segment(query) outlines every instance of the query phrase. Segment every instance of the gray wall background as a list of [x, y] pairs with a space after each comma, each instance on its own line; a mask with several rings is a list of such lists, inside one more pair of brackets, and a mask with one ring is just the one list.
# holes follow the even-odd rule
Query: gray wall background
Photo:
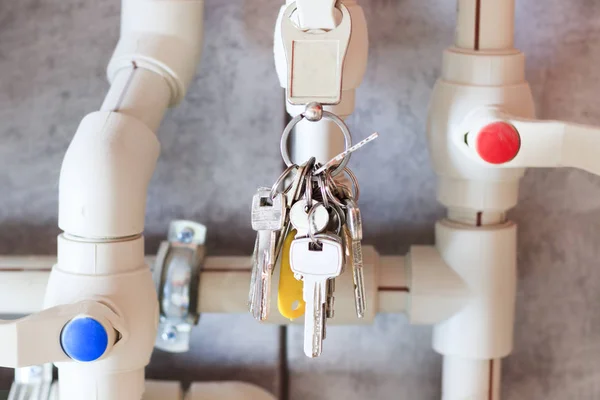
[[[190, 218], [209, 226], [209, 251], [213, 254], [250, 254], [254, 237], [248, 223], [249, 199], [257, 185], [273, 182], [281, 165], [278, 144], [284, 120], [282, 100], [272, 60], [272, 30], [281, 0], [206, 0], [206, 38], [201, 66], [184, 104], [169, 113], [159, 132], [163, 152], [149, 192], [147, 226], [148, 252], [154, 252], [172, 218]], [[83, 115], [98, 109], [108, 88], [104, 70], [118, 38], [119, 0], [22, 0], [0, 2], [0, 254], [54, 254], [57, 234], [57, 182], [62, 157]], [[504, 400], [600, 399], [600, 179], [580, 171], [566, 170], [530, 170], [522, 183], [520, 202], [510, 217], [519, 223], [519, 288], [515, 352], [504, 362]], [[442, 50], [452, 43], [456, 6], [453, 0], [366, 0], [362, 2], [370, 25], [371, 51], [367, 76], [358, 93], [358, 109], [349, 122], [357, 139], [379, 130], [381, 138], [361, 151], [351, 162], [362, 183], [366, 241], [385, 254], [403, 254], [411, 243], [432, 244], [432, 223], [444, 213], [434, 199], [435, 177], [430, 167], [424, 134], [427, 106], [431, 90], [440, 70]], [[430, 350], [431, 328], [409, 326], [403, 316], [379, 316], [372, 327], [331, 327], [324, 356], [316, 361], [303, 358], [300, 328], [288, 329], [290, 399], [439, 399], [440, 357]], [[600, 125], [600, 0], [517, 0], [517, 46], [528, 54], [528, 77], [534, 89], [539, 116]], [[181, 357], [156, 353], [148, 374], [154, 378], [194, 380], [245, 380], [275, 391], [280, 377], [278, 366], [279, 328], [255, 324], [249, 316], [206, 316], [195, 332], [194, 351]]]

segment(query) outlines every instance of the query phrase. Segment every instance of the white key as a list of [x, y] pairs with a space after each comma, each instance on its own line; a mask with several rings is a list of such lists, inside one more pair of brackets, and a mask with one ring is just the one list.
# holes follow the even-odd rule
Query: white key
[[299, 167], [294, 177], [289, 190], [284, 195], [284, 202], [286, 209], [286, 218], [284, 221], [284, 227], [281, 231], [275, 246], [273, 261], [274, 264], [276, 264], [282, 249], [284, 241], [287, 236], [291, 226], [289, 222], [290, 216], [289, 216], [291, 208], [295, 202], [299, 201], [302, 195], [302, 190], [305, 184], [306, 180], [310, 178], [309, 172], [312, 170], [316, 159], [312, 156], [306, 163]]
[[362, 246], [361, 242], [363, 237], [362, 226], [362, 219], [359, 207], [353, 199], [345, 199], [346, 209], [346, 222], [351, 240], [351, 250], [354, 287], [355, 305], [358, 318], [363, 318], [366, 310], [366, 299], [364, 277], [363, 265]]
[[303, 298], [306, 304], [304, 335], [304, 351], [307, 356], [312, 358], [320, 356], [322, 352], [322, 344], [325, 334], [327, 295], [327, 281], [341, 274], [344, 259], [342, 242], [336, 235], [316, 235], [319, 246], [315, 245], [310, 238], [300, 238], [293, 241], [290, 250], [290, 256], [291, 268], [294, 273], [301, 276], [303, 281]]
[[315, 203], [316, 208], [310, 222], [308, 216], [308, 206], [307, 201], [303, 199], [296, 202], [292, 207], [290, 211], [290, 221], [292, 225], [297, 231], [296, 238], [307, 237], [309, 236], [309, 231], [312, 223], [312, 228], [313, 234], [317, 234], [323, 232], [329, 224], [329, 214], [326, 208], [320, 203]]

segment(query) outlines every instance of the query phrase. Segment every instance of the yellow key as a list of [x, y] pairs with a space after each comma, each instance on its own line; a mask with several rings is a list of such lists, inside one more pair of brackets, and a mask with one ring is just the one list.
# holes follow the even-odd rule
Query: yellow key
[[303, 299], [303, 282], [296, 279], [291, 269], [290, 262], [290, 249], [292, 242], [295, 238], [296, 230], [292, 230], [285, 239], [282, 250], [278, 297], [278, 309], [282, 316], [291, 320], [298, 318], [304, 315], [305, 311], [305, 303]]

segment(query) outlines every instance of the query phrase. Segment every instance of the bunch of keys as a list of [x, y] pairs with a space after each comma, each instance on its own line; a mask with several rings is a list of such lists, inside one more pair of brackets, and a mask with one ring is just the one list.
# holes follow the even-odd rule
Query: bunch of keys
[[[359, 318], [364, 317], [366, 306], [361, 245], [362, 237], [362, 222], [360, 210], [357, 203], [360, 192], [356, 177], [346, 166], [352, 153], [377, 137], [377, 132], [353, 147], [349, 129], [340, 118], [321, 109], [319, 105], [311, 104], [304, 113], [292, 120], [282, 135], [282, 155], [288, 167], [271, 188], [259, 188], [253, 199], [252, 212], [252, 225], [257, 234], [253, 259], [253, 269], [249, 297], [249, 309], [255, 318], [262, 321], [268, 318], [271, 295], [271, 278], [285, 239], [292, 231], [294, 236], [289, 249], [289, 265], [295, 278], [303, 282], [303, 299], [305, 303], [305, 333], [304, 352], [309, 357], [319, 357], [322, 352], [322, 344], [326, 334], [326, 320], [334, 317], [334, 301], [335, 279], [344, 272], [347, 261], [351, 261], [353, 275], [356, 313]], [[315, 115], [332, 120], [341, 128], [346, 140], [346, 150], [325, 164], [316, 163], [314, 158], [299, 166], [292, 163], [287, 152], [287, 141], [292, 127], [304, 118], [312, 120]], [[335, 177], [347, 175], [352, 184], [349, 188], [342, 180]]]

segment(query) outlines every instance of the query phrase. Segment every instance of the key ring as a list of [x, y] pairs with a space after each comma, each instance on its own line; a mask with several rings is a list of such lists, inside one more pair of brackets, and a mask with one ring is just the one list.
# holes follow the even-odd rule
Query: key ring
[[[322, 119], [333, 121], [341, 130], [345, 140], [345, 146], [346, 150], [352, 147], [352, 137], [348, 127], [342, 119], [333, 113], [323, 110], [321, 118], [315, 119], [306, 115], [311, 112], [307, 106], [307, 111], [303, 112], [292, 119], [285, 128], [281, 137], [280, 148], [283, 160], [288, 167], [294, 165], [291, 160], [287, 145], [292, 129], [305, 118], [312, 122], [316, 122]], [[330, 174], [334, 177], [342, 173], [350, 160], [351, 154], [348, 154]]]
[[328, 174], [325, 174], [325, 178], [324, 179], [326, 180], [325, 191], [326, 195], [333, 204], [339, 207], [344, 207], [345, 205], [337, 198], [333, 192], [334, 188], [335, 188], [336, 184], [332, 177]]
[[291, 174], [293, 170], [298, 168], [298, 166], [293, 164], [288, 166], [286, 170], [282, 173], [272, 187], [270, 195], [272, 201], [277, 195], [278, 194], [285, 194], [291, 189], [291, 185], [286, 188], [283, 191], [279, 192], [278, 190], [281, 185], [287, 177]]
[[[358, 201], [360, 194], [360, 186], [358, 180], [356, 176], [350, 169], [346, 167], [343, 171], [349, 177], [353, 187], [350, 191], [349, 197], [353, 198], [356, 201]], [[327, 187], [327, 191], [330, 196], [335, 197], [332, 188], [336, 188], [337, 185], [331, 174], [325, 171], [326, 182], [328, 183]], [[336, 203], [343, 208], [345, 208], [345, 205], [340, 203]], [[331, 201], [336, 202], [335, 199]]]

